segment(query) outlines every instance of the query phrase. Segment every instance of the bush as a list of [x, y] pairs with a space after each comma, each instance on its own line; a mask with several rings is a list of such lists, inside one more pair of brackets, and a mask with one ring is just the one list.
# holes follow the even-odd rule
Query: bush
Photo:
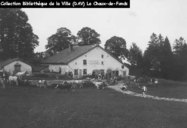
[[28, 80], [19, 80], [18, 83], [19, 81], [19, 86], [26, 87], [35, 87], [37, 86], [33, 84]]
[[71, 77], [65, 74], [66, 75], [57, 75], [58, 79], [67, 80], [73, 79]]
[[47, 85], [47, 88], [49, 88], [53, 89], [57, 87], [57, 84], [50, 84], [52, 85]]
[[59, 87], [57, 88], [64, 89], [70, 90], [72, 88], [72, 84], [67, 82], [62, 83], [64, 84], [59, 84]]
[[48, 74], [40, 73], [34, 73], [33, 76], [34, 77], [47, 78], [49, 78], [49, 75]]
[[66, 74], [64, 75], [56, 73], [33, 73], [32, 76], [26, 76], [23, 78], [28, 79], [56, 79], [67, 80], [71, 80], [72, 78], [72, 77]]
[[96, 78], [92, 75], [86, 75], [81, 78], [82, 79], [92, 78], [90, 79], [94, 78]]
[[83, 83], [83, 88], [95, 88], [96, 87], [94, 83], [90, 81], [86, 81], [84, 82]]
[[118, 76], [117, 79], [117, 81], [120, 81], [126, 79], [125, 76]]

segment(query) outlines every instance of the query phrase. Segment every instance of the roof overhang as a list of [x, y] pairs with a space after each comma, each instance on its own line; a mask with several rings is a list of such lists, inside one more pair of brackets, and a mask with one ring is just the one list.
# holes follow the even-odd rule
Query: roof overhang
[[69, 65], [66, 63], [57, 63], [53, 62], [55, 63], [42, 63], [40, 64], [51, 65]]

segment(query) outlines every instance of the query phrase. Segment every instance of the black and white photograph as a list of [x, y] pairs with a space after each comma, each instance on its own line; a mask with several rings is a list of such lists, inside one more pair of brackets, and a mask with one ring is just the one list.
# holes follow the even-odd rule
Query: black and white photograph
[[64, 1], [60, 0], [52, 1], [6, 1], [0, 0], [0, 128], [187, 128], [187, 23], [187, 0], [133, 0], [89, 1]]

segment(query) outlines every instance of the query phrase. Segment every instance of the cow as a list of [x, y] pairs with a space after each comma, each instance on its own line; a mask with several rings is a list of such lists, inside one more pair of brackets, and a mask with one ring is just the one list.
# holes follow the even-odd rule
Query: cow
[[8, 79], [8, 83], [11, 84], [11, 85], [15, 83], [17, 87], [19, 85], [18, 81], [18, 77], [16, 76], [9, 76]]

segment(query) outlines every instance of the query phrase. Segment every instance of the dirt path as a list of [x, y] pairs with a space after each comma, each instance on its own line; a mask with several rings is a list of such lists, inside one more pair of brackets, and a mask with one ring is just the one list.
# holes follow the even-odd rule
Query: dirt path
[[128, 90], [126, 91], [121, 90], [122, 85], [120, 84], [113, 86], [108, 86], [108, 88], [114, 89], [116, 91], [120, 92], [124, 94], [135, 96], [144, 98], [148, 98], [156, 100], [171, 101], [179, 102], [183, 102], [187, 103], [187, 99], [183, 99], [171, 98], [161, 97], [149, 95], [141, 95], [143, 94], [133, 92]]

